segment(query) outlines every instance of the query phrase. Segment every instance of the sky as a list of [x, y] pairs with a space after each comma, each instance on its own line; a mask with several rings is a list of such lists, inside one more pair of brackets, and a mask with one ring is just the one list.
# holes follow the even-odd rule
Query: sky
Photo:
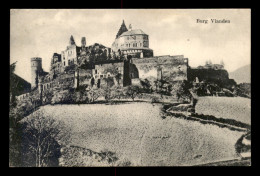
[[[205, 64], [206, 60], [210, 60], [214, 63], [218, 64], [223, 60], [225, 64], [225, 69], [231, 72], [241, 67], [251, 63], [251, 13], [250, 9], [11, 9], [10, 14], [10, 64], [17, 61], [15, 73], [31, 83], [30, 57], [41, 57], [44, 70], [48, 72], [50, 67], [51, 58], [54, 52], [60, 53], [68, 47], [70, 37], [72, 34], [77, 45], [81, 45], [81, 37], [86, 37], [87, 46], [96, 43], [100, 43], [110, 48], [124, 19], [127, 28], [131, 23], [132, 29], [140, 29], [149, 35], [149, 47], [154, 50], [154, 56], [167, 55], [184, 55], [184, 57], [189, 59], [189, 66], [194, 67]], [[230, 23], [211, 23], [210, 19], [230, 20]], [[197, 19], [204, 20], [208, 20], [208, 24], [202, 23], [197, 23]]]

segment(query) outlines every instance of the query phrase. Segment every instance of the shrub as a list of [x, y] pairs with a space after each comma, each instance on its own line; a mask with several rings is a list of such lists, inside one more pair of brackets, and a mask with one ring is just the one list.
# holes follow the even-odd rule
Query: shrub
[[131, 166], [132, 163], [127, 159], [124, 158], [124, 159], [118, 162], [117, 165], [118, 166], [122, 166], [123, 167], [127, 166]]
[[114, 98], [121, 100], [119, 99], [124, 98], [125, 98], [125, 92], [123, 88], [118, 86], [117, 87], [113, 87], [112, 90], [111, 94], [113, 95], [110, 95]]
[[152, 103], [159, 103], [160, 102], [158, 97], [153, 97], [152, 99]]
[[244, 143], [242, 142], [244, 138], [248, 135], [252, 136], [251, 135], [251, 132], [246, 133], [248, 134], [243, 134], [238, 140], [235, 145], [236, 152], [240, 154], [241, 153], [251, 151], [251, 146], [249, 145], [242, 144]]
[[107, 87], [103, 89], [103, 95], [106, 101], [110, 101], [113, 97], [111, 88], [107, 86]]
[[65, 90], [63, 91], [62, 91], [55, 93], [51, 101], [52, 104], [69, 103], [67, 104], [73, 103], [73, 98], [72, 100], [71, 92], [69, 90]]
[[140, 93], [140, 89], [139, 86], [128, 86], [125, 91], [127, 91], [124, 93], [128, 96], [134, 101], [135, 97]]
[[99, 97], [103, 95], [103, 90], [101, 89], [91, 89], [88, 91], [87, 92], [88, 101], [91, 103], [95, 102]]
[[43, 104], [50, 104], [53, 97], [53, 91], [52, 90], [49, 90], [45, 91], [41, 94], [44, 94], [42, 96]]
[[102, 158], [106, 159], [109, 164], [114, 164], [118, 159], [118, 158], [115, 153], [107, 150], [104, 150], [100, 152], [100, 154], [102, 157]]
[[76, 103], [80, 104], [83, 103], [87, 103], [88, 102], [88, 98], [86, 90], [85, 92], [80, 91], [76, 91], [72, 94], [73, 100], [73, 102]]

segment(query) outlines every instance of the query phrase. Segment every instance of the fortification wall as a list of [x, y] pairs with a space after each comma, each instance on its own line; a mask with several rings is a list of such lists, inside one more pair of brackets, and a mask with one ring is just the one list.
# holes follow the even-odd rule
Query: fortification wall
[[236, 84], [234, 81], [234, 80], [229, 79], [229, 75], [227, 71], [228, 70], [220, 69], [222, 70], [208, 69], [202, 69], [190, 68], [188, 71], [188, 80], [193, 81], [198, 77], [199, 81], [207, 81], [214, 82], [222, 87], [229, 87]]
[[183, 57], [182, 55], [180, 56], [167, 56], [149, 58], [139, 59], [132, 58], [132, 63], [137, 67], [139, 74], [139, 78], [144, 79], [163, 79], [170, 82], [187, 80], [188, 59]]
[[95, 69], [93, 69], [93, 76], [95, 79], [96, 82], [99, 79], [107, 78], [110, 77], [114, 77], [119, 74], [120, 74], [119, 84], [122, 84], [123, 82], [124, 67], [124, 63], [123, 62], [120, 62], [116, 63], [110, 63], [95, 65]]

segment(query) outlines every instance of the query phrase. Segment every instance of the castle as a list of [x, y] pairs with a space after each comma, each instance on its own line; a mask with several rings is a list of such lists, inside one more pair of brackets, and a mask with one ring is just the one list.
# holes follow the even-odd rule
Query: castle
[[[51, 61], [51, 68], [49, 73], [42, 71], [42, 58], [31, 58], [31, 76], [32, 80], [31, 85], [32, 89], [37, 89], [42, 92], [59, 86], [68, 86], [76, 88], [81, 85], [89, 86], [99, 88], [116, 85], [124, 86], [133, 85], [139, 85], [142, 80], [150, 81], [153, 89], [157, 88], [156, 82], [163, 80], [170, 84], [174, 84], [176, 82], [187, 80], [194, 80], [198, 75], [200, 80], [209, 77], [201, 75], [204, 69], [208, 70], [210, 65], [200, 68], [192, 69], [189, 65], [188, 58], [186, 58], [182, 55], [171, 56], [167, 55], [163, 56], [153, 56], [153, 50], [149, 48], [149, 36], [140, 29], [132, 29], [131, 25], [128, 30], [123, 21], [114, 41], [111, 48], [96, 43], [92, 45], [86, 46], [86, 38], [82, 37], [81, 42], [81, 46], [77, 46], [72, 35], [70, 38], [68, 45], [64, 51], [61, 51], [62, 54], [54, 53]], [[216, 64], [215, 70], [222, 73], [223, 67]], [[223, 79], [228, 80], [228, 74], [225, 73]], [[222, 79], [218, 77], [217, 80]]]
[[66, 49], [59, 54], [54, 52], [51, 62], [51, 68], [49, 74], [43, 71], [41, 62], [42, 62], [41, 58], [31, 58], [31, 67], [32, 89], [38, 88], [40, 90], [45, 90], [54, 87], [54, 80], [60, 75], [68, 74], [66, 76], [72, 80], [74, 87], [84, 84], [90, 85], [91, 83], [95, 86], [99, 88], [105, 85], [103, 79], [112, 78], [115, 84], [124, 86], [136, 84], [139, 84], [140, 80], [146, 79], [153, 82], [156, 80], [166, 79], [170, 82], [187, 80], [188, 59], [181, 55], [179, 56], [153, 56], [153, 50], [149, 48], [149, 35], [146, 34], [140, 29], [127, 29], [123, 20], [123, 22], [111, 47], [112, 48], [106, 47], [101, 44], [96, 43], [92, 45], [86, 46], [86, 38], [82, 37], [81, 42], [81, 46], [77, 46], [72, 35], [70, 38], [69, 43]]

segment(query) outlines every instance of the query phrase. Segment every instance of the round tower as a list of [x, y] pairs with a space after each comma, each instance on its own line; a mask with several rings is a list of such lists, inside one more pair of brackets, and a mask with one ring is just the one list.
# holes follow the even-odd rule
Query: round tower
[[42, 69], [42, 58], [36, 57], [32, 58], [31, 59], [31, 87], [32, 89], [38, 86], [38, 80], [40, 73], [41, 75]]

